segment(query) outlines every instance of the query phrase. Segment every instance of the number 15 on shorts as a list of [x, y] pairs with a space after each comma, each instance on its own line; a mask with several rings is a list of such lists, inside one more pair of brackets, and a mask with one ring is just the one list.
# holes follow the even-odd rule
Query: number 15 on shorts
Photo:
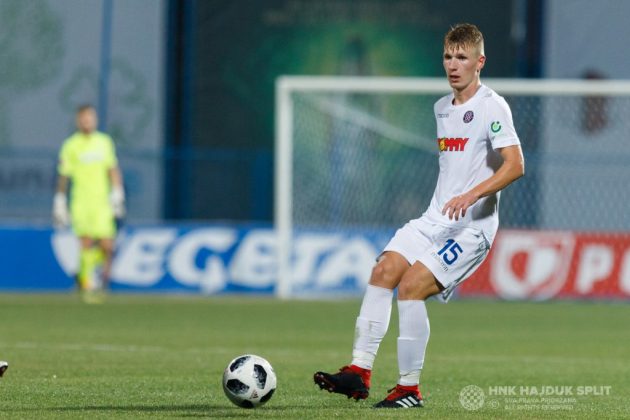
[[443, 261], [448, 265], [453, 264], [463, 252], [463, 250], [459, 244], [453, 239], [447, 239], [445, 245], [436, 253], [440, 256], [442, 256]]

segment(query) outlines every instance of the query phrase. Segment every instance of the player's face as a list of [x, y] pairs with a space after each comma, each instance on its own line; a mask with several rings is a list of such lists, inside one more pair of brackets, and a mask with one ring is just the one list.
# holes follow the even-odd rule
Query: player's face
[[80, 131], [84, 133], [90, 133], [97, 129], [96, 128], [98, 123], [97, 112], [93, 109], [89, 108], [83, 110], [77, 114], [76, 121], [77, 126]]
[[454, 90], [461, 91], [474, 84], [479, 80], [480, 71], [485, 62], [485, 57], [475, 48], [464, 48], [460, 47], [445, 48], [443, 56], [443, 65], [446, 72], [447, 78], [450, 85]]

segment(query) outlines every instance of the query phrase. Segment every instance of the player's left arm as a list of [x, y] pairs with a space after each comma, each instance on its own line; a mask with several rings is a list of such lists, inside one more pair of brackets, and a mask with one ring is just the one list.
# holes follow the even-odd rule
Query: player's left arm
[[111, 185], [110, 200], [113, 212], [116, 219], [123, 219], [125, 215], [126, 211], [125, 206], [125, 195], [123, 185], [123, 181], [122, 174], [118, 166], [114, 166], [108, 170]]
[[108, 155], [106, 164], [108, 168], [108, 173], [110, 181], [110, 202], [114, 215], [116, 219], [123, 219], [126, 213], [125, 204], [125, 196], [122, 172], [121, 171], [119, 166], [114, 143], [112, 139], [108, 137]]
[[453, 198], [446, 203], [441, 214], [448, 215], [449, 219], [464, 217], [468, 208], [475, 204], [479, 199], [495, 193], [503, 189], [516, 180], [524, 175], [525, 171], [524, 159], [520, 145], [513, 145], [497, 149], [503, 159], [503, 163], [494, 175], [480, 183], [470, 190], [460, 195]]
[[108, 170], [111, 184], [112, 190], [119, 188], [119, 189], [123, 189], [123, 181], [122, 174], [119, 167], [118, 166], [114, 166]]

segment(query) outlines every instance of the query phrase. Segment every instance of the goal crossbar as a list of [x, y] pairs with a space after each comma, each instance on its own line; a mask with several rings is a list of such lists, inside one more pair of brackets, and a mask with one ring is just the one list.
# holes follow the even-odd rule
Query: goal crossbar
[[[405, 94], [430, 93], [448, 93], [450, 88], [445, 78], [418, 78], [384, 77], [306, 76], [282, 76], [277, 79], [276, 85], [277, 91], [294, 91], [351, 92], [360, 93], [381, 92]], [[596, 80], [574, 79], [519, 79], [485, 78], [481, 82], [503, 95], [543, 95], [548, 94], [574, 96], [630, 96], [630, 80]]]

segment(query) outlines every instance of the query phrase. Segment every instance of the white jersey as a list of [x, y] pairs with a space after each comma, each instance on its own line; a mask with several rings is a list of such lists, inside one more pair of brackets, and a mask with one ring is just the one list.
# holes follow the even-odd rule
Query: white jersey
[[491, 244], [497, 231], [499, 222], [498, 217], [500, 192], [481, 198], [467, 210], [466, 215], [458, 221], [449, 219], [447, 215], [442, 215], [442, 210], [447, 202], [454, 197], [468, 191], [494, 174], [502, 164], [503, 159], [496, 149], [521, 144], [515, 131], [509, 106], [505, 100], [490, 88], [482, 84], [474, 96], [462, 105], [453, 105], [454, 96], [452, 93], [438, 100], [434, 106], [435, 117], [437, 122], [437, 145], [439, 149], [439, 175], [434, 193], [429, 207], [422, 217], [429, 222], [446, 226], [472, 227], [481, 230]]

